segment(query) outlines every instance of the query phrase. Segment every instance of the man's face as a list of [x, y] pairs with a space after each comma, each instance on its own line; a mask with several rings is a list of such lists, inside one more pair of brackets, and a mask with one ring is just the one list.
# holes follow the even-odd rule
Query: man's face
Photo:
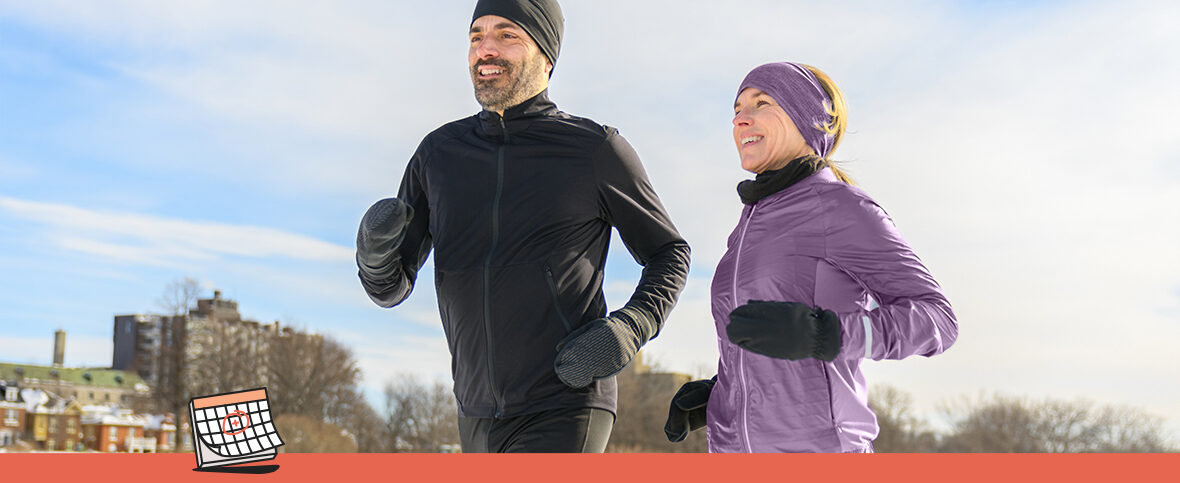
[[469, 34], [469, 65], [477, 100], [486, 110], [499, 112], [519, 104], [539, 93], [547, 87], [548, 72], [551, 68], [548, 60], [524, 30], [512, 21], [498, 16], [488, 15], [476, 19], [472, 24]]

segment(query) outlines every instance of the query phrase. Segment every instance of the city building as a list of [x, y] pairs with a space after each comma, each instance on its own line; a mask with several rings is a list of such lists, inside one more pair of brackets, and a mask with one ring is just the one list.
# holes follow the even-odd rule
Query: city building
[[82, 449], [82, 428], [81, 424], [82, 406], [72, 399], [62, 397], [49, 391], [38, 389], [21, 389], [21, 397], [25, 403], [26, 428], [24, 439], [32, 444], [35, 449], [47, 451], [77, 451]]
[[[83, 409], [85, 405], [101, 406], [111, 410], [116, 407], [142, 407], [151, 397], [150, 387], [135, 373], [107, 368], [72, 368], [64, 366], [66, 331], [56, 330], [51, 365], [0, 362], [0, 447], [22, 451], [75, 451], [83, 449]], [[138, 445], [154, 448], [155, 443]]]
[[0, 380], [0, 428], [0, 447], [5, 447], [15, 444], [21, 440], [25, 430], [25, 407], [20, 396], [19, 389], [16, 385]]
[[145, 437], [154, 440], [157, 451], [164, 452], [172, 451], [172, 445], [176, 431], [175, 418], [172, 414], [166, 414], [164, 415], [145, 415], [145, 420], [144, 433]]
[[75, 400], [82, 404], [101, 404], [131, 406], [150, 398], [151, 390], [144, 380], [135, 373], [105, 368], [72, 368], [0, 362], [0, 380], [13, 387], [24, 389], [37, 389], [50, 392], [61, 397]]
[[[281, 333], [278, 321], [267, 324], [242, 318], [236, 301], [222, 298], [220, 291], [215, 291], [213, 298], [197, 300], [197, 307], [181, 317], [155, 314], [131, 314], [114, 316], [112, 368], [136, 373], [151, 386], [157, 388], [176, 388], [185, 385], [192, 375], [188, 374], [190, 362], [208, 354], [232, 349], [236, 356], [248, 360], [260, 360], [266, 354], [271, 336]], [[265, 385], [266, 373], [252, 374], [256, 385]]]
[[157, 440], [151, 437], [146, 437], [145, 430], [147, 419], [143, 416], [134, 414], [130, 409], [102, 406], [84, 406], [81, 423], [85, 447], [104, 453], [127, 452], [156, 452]]

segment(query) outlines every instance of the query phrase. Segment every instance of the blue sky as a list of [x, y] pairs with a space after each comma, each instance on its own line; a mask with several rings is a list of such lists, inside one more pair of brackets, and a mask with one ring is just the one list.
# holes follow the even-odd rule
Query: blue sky
[[[562, 109], [618, 127], [634, 146], [695, 256], [689, 284], [665, 330], [646, 353], [666, 368], [708, 376], [714, 371], [717, 347], [708, 309], [708, 283], [740, 208], [733, 186], [743, 178], [729, 137], [735, 86], [749, 69], [766, 61], [795, 60], [822, 67], [843, 88], [850, 105], [850, 133], [834, 155], [888, 211], [947, 292], [961, 321], [958, 345], [940, 357], [865, 364], [869, 378], [911, 391], [924, 409], [955, 396], [993, 391], [1135, 405], [1180, 422], [1180, 351], [1180, 224], [1170, 208], [1180, 204], [1178, 119], [1180, 62], [1163, 47], [1180, 44], [1178, 7], [1156, 2], [778, 2], [677, 2], [566, 0], [566, 39], [550, 90]], [[406, 160], [425, 132], [477, 110], [465, 68], [465, 32], [473, 2], [157, 2], [122, 0], [102, 2], [0, 2], [0, 360], [49, 362], [53, 329], [69, 330], [67, 363], [109, 365], [113, 315], [159, 310], [154, 302], [167, 282], [188, 275], [238, 301], [245, 317], [279, 321], [334, 335], [355, 348], [371, 389], [401, 371], [447, 379], [449, 363], [432, 292], [423, 289], [395, 311], [375, 308], [360, 290], [351, 256], [357, 221], [371, 202], [394, 193]], [[638, 270], [616, 239], [608, 267], [607, 298], [614, 307], [634, 288]], [[420, 286], [431, 287], [429, 265]]]

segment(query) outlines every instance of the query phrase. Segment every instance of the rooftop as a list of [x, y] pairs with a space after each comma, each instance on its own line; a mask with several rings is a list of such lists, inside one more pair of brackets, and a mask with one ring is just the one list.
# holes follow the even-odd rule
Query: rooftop
[[63, 383], [79, 385], [120, 388], [134, 388], [138, 385], [146, 385], [139, 375], [131, 372], [106, 368], [67, 368], [29, 364], [7, 363], [0, 362], [0, 381], [14, 381], [19, 385], [23, 379], [36, 379], [42, 382], [55, 382], [59, 380]]

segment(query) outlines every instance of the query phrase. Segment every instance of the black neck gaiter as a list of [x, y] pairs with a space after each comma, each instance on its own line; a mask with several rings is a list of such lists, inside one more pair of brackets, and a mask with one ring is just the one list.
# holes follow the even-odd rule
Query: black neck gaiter
[[744, 204], [752, 205], [764, 198], [780, 191], [806, 178], [828, 166], [827, 160], [814, 155], [806, 155], [789, 161], [783, 168], [765, 171], [757, 175], [755, 179], [742, 181], [737, 185], [737, 190]]

